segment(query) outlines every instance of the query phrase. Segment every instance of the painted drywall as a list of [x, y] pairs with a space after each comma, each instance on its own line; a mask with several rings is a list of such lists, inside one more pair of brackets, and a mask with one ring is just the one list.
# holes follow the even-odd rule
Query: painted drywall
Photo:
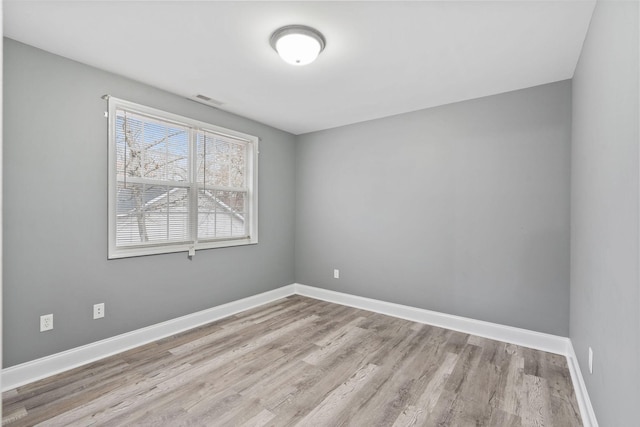
[[[295, 140], [292, 135], [246, 119], [211, 108], [116, 75], [80, 64], [5, 38], [4, 53], [4, 245], [5, 249], [3, 308], [4, 334], [4, 366], [7, 367], [289, 284], [294, 282], [294, 178]], [[182, 253], [107, 261], [107, 135], [106, 102], [100, 97], [108, 94], [260, 137], [259, 192], [259, 245], [198, 251], [192, 260]], [[54, 331], [39, 333], [39, 315], [54, 313]], [[92, 304], [106, 303], [106, 318], [92, 321]]]
[[[2, 227], [0, 227], [0, 368], [2, 365], [2, 343], [3, 329], [2, 318], [3, 282], [2, 278], [3, 264], [3, 260]], [[3, 222], [2, 208], [3, 204], [2, 185], [3, 167], [3, 134], [2, 130], [3, 124], [1, 119], [0, 121], [0, 224], [4, 223]], [[2, 81], [3, 65], [3, 44], [0, 44], [0, 81]], [[3, 89], [0, 84], [0, 117], [2, 117], [3, 109]], [[0, 20], [0, 30], [3, 30], [3, 20]], [[2, 390], [2, 375], [0, 375], [0, 390]], [[0, 408], [0, 418], [2, 415], [2, 408]], [[2, 14], [0, 5], [0, 15]]]
[[[601, 426], [625, 426], [638, 425], [638, 404], [640, 400], [640, 351], [639, 228], [639, 59], [639, 17], [638, 2], [624, 1], [599, 1], [596, 6], [573, 81], [572, 92], [573, 126], [572, 130], [571, 221], [571, 301], [570, 334], [596, 416]], [[594, 348], [593, 375], [588, 370], [588, 346]]]
[[[296, 281], [303, 284], [563, 336], [568, 336], [569, 276], [570, 81], [556, 83], [299, 136], [296, 157]], [[340, 279], [333, 279], [333, 269], [340, 269]]]

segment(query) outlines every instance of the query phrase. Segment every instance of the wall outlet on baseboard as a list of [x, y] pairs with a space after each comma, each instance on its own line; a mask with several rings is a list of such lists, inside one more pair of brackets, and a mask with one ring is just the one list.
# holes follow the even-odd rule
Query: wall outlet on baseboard
[[334, 271], [333, 275], [334, 279], [339, 279], [339, 271], [338, 269], [334, 269]]
[[593, 374], [593, 351], [591, 347], [589, 347], [588, 358], [588, 363], [589, 373], [592, 374]]
[[93, 307], [93, 319], [103, 318], [105, 315], [105, 305], [104, 303], [100, 303], [98, 304], [94, 304]]
[[44, 315], [40, 316], [40, 332], [48, 331], [53, 329], [53, 314], [46, 314], [48, 315]]

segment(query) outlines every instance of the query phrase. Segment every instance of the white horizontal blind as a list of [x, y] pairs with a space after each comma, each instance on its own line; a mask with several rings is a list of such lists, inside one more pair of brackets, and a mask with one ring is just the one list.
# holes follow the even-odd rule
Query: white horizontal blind
[[189, 208], [190, 166], [189, 159], [190, 131], [187, 127], [163, 121], [122, 109], [117, 109], [115, 130], [117, 159], [116, 236], [116, 245], [120, 247], [125, 246], [180, 242], [190, 241], [189, 228]]
[[113, 258], [183, 250], [257, 243], [257, 195], [255, 186], [256, 170], [257, 138], [113, 98], [109, 98], [110, 138], [110, 194], [109, 198], [110, 232], [109, 258]]
[[197, 176], [198, 218], [197, 237], [198, 241], [235, 238], [244, 238], [250, 236], [247, 205], [248, 188], [247, 183], [247, 143], [227, 136], [205, 131], [197, 132]]

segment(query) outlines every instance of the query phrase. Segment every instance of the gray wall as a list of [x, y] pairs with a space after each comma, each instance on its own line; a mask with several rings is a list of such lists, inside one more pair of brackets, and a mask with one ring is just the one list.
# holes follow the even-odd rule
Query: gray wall
[[[569, 294], [570, 81], [566, 81], [300, 136], [296, 156], [296, 282], [397, 303], [559, 335], [568, 336]], [[340, 268], [341, 279], [333, 279], [333, 268]]]
[[[600, 426], [638, 426], [638, 405], [640, 401], [640, 308], [638, 239], [639, 235], [639, 77], [639, 11], [637, 2], [599, 2], [596, 7], [573, 82], [572, 176], [571, 301], [570, 334]], [[594, 370], [592, 376], [588, 370], [588, 346], [594, 349]]]
[[[6, 367], [289, 284], [294, 283], [294, 136], [234, 115], [222, 112], [130, 80], [105, 72], [5, 39], [4, 62], [4, 245], [4, 363]], [[261, 137], [259, 175], [260, 244], [253, 246], [198, 251], [192, 261], [183, 253], [107, 261], [107, 122], [103, 115], [107, 103], [99, 97], [109, 94]], [[54, 331], [39, 333], [39, 315], [54, 313]], [[106, 302], [106, 318], [92, 321], [92, 304]]]

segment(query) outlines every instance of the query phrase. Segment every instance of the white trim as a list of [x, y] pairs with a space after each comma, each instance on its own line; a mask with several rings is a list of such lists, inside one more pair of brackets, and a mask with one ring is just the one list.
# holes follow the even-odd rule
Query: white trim
[[220, 319], [294, 294], [295, 290], [294, 284], [269, 291], [160, 323], [58, 353], [11, 367], [2, 370], [2, 392], [6, 391], [101, 359], [122, 352]]
[[6, 391], [35, 381], [154, 341], [262, 305], [296, 294], [413, 321], [432, 325], [562, 355], [566, 357], [584, 426], [589, 427], [598, 427], [598, 425], [572, 344], [569, 338], [462, 317], [348, 294], [304, 285], [296, 283], [256, 295], [130, 332], [1, 370], [2, 391]]
[[297, 294], [383, 314], [412, 321], [431, 325], [501, 341], [562, 355], [566, 355], [568, 338], [473, 319], [392, 303], [299, 284], [295, 284], [295, 289]]
[[598, 427], [599, 425], [596, 418], [581, 371], [576, 354], [571, 341], [567, 343], [566, 356], [573, 384], [576, 397], [580, 410], [584, 427]]

